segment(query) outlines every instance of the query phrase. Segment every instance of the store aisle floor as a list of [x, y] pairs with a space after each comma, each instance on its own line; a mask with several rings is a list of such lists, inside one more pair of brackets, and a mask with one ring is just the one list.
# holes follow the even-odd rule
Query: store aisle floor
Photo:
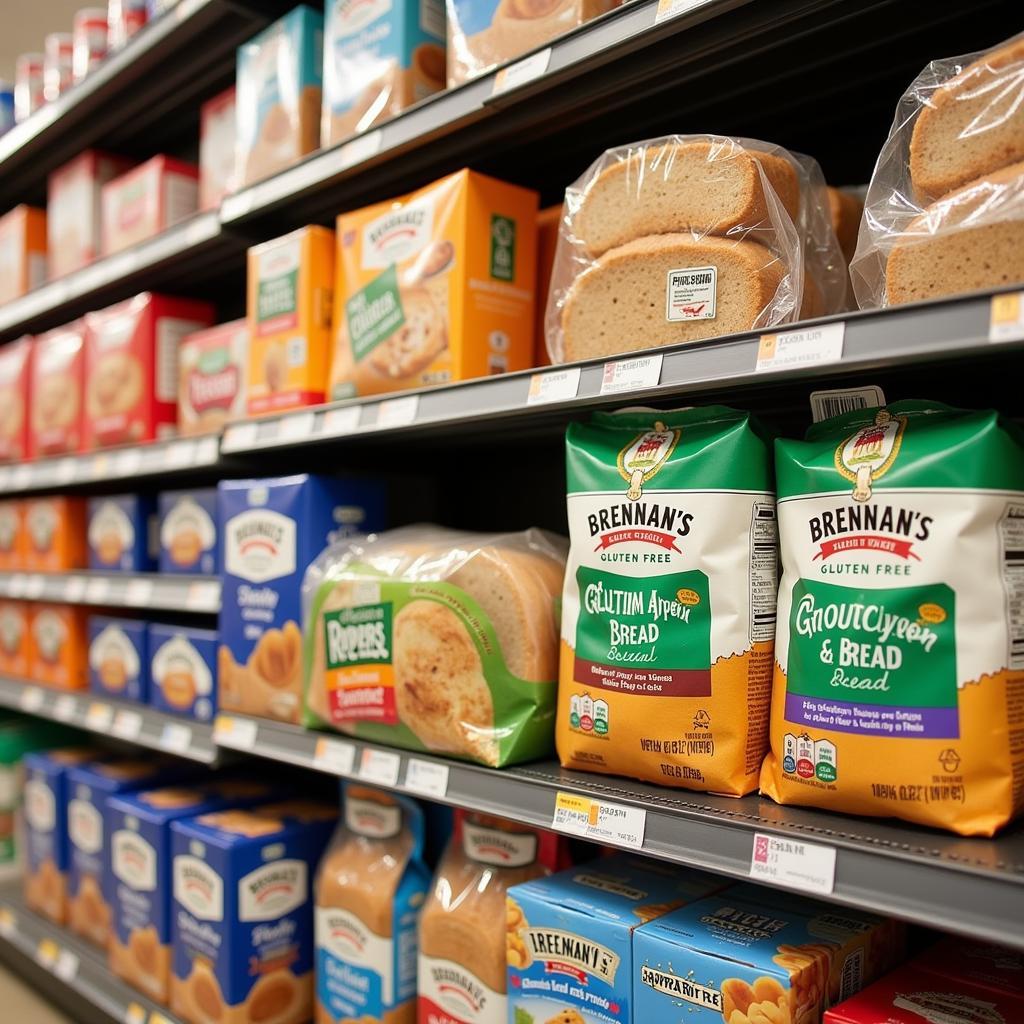
[[73, 1020], [57, 1010], [49, 1003], [42, 998], [4, 965], [0, 963], [0, 1004], [3, 1008], [3, 1020], [28, 1024], [76, 1024]]

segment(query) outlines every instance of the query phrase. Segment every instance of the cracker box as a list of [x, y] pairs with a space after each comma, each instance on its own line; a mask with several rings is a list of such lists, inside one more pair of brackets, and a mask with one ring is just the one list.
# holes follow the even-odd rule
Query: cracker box
[[945, 937], [912, 962], [911, 967], [948, 978], [956, 977], [975, 986], [1013, 995], [1024, 994], [1024, 953], [990, 943], [969, 940], [959, 937]]
[[214, 574], [219, 570], [220, 551], [219, 536], [217, 525], [217, 490], [213, 487], [188, 491], [163, 492], [158, 497], [159, 531], [159, 571], [165, 573]]
[[538, 212], [537, 223], [537, 284], [535, 296], [533, 365], [538, 367], [550, 365], [551, 361], [546, 345], [545, 316], [553, 269], [562, 215], [561, 205], [544, 208]]
[[628, 1024], [633, 1020], [631, 993], [633, 931], [644, 923], [723, 888], [726, 883], [720, 878], [629, 855], [617, 855], [512, 887], [507, 894], [509, 1020], [560, 1021], [564, 1018], [582, 1024], [607, 1024], [612, 1021]]
[[322, 146], [330, 146], [394, 116], [417, 101], [445, 87], [445, 20], [443, 0], [400, 0], [396, 3], [357, 4], [347, 0], [332, 0], [327, 4], [324, 47]]
[[31, 367], [33, 345], [31, 337], [25, 336], [0, 347], [0, 462], [16, 462], [29, 457], [29, 406]]
[[248, 412], [256, 415], [324, 401], [329, 353], [334, 264], [334, 233], [327, 228], [308, 226], [248, 250], [247, 310], [250, 339], [248, 386]]
[[333, 399], [405, 389], [529, 368], [532, 364], [534, 296], [536, 269], [537, 193], [464, 170], [399, 199], [341, 215], [337, 221], [338, 248], [334, 314], [334, 348], [328, 397]]
[[211, 1019], [271, 1019], [277, 1024], [300, 1024], [312, 1018], [314, 953], [312, 884], [317, 864], [330, 833], [331, 819], [305, 821], [260, 807], [253, 810], [225, 810], [174, 822], [171, 826], [173, 896], [171, 1010], [185, 1021], [202, 1024]]
[[223, 580], [218, 667], [221, 709], [298, 723], [302, 689], [301, 585], [306, 568], [331, 539], [353, 532], [371, 532], [381, 528], [384, 518], [384, 491], [381, 485], [301, 474], [295, 476], [255, 480], [223, 481], [218, 486], [218, 511], [223, 547]]
[[224, 197], [234, 191], [234, 177], [236, 130], [236, 88], [232, 86], [221, 93], [202, 104], [200, 108], [199, 179], [199, 210], [215, 209]]
[[717, 895], [685, 906], [639, 928], [634, 935], [633, 958], [634, 1019], [646, 1021], [681, 1018], [680, 1007], [685, 1007], [685, 1019], [696, 1024], [753, 1024], [764, 1020], [818, 1023], [825, 1008], [857, 992], [869, 980], [879, 927], [864, 929], [860, 919], [851, 922], [844, 909], [798, 899], [791, 909], [779, 899], [766, 903], [748, 901], [729, 889]]
[[86, 539], [86, 502], [84, 498], [58, 496], [28, 499], [22, 502], [24, 530], [23, 564], [26, 569], [47, 572], [59, 572], [63, 570], [85, 568], [88, 558]]
[[69, 847], [67, 829], [67, 773], [71, 767], [101, 758], [104, 754], [95, 748], [69, 747], [25, 754], [24, 814], [26, 833], [26, 866], [24, 882], [25, 901], [28, 906], [59, 924], [65, 923]]
[[88, 653], [89, 689], [96, 694], [142, 703], [149, 699], [149, 669], [147, 624], [139, 620], [90, 615], [88, 619], [89, 649]]
[[109, 870], [108, 841], [104, 819], [107, 796], [168, 784], [199, 773], [199, 767], [180, 760], [149, 757], [145, 759], [121, 759], [75, 766], [67, 771], [67, 823], [69, 847], [69, 859], [67, 875], [67, 923], [71, 930], [105, 949], [110, 936], [110, 908], [104, 895], [109, 886], [104, 884], [104, 871]]
[[56, 278], [85, 267], [98, 258], [101, 250], [102, 189], [105, 184], [127, 171], [131, 165], [129, 161], [94, 150], [87, 150], [49, 175], [47, 209], [49, 277]]
[[323, 15], [307, 6], [299, 6], [239, 48], [237, 58], [236, 87], [236, 126], [237, 130], [236, 173], [239, 186], [251, 184], [292, 165], [319, 146], [319, 132], [323, 54]]
[[88, 640], [86, 611], [82, 607], [62, 604], [30, 604], [28, 653], [29, 675], [33, 681], [58, 688], [70, 690], [86, 689], [88, 680]]
[[2, 601], [0, 605], [0, 671], [3, 675], [24, 678], [29, 674], [29, 654], [28, 650], [29, 614], [30, 605], [19, 601]]
[[21, 204], [0, 218], [0, 304], [9, 302], [40, 286], [46, 281], [47, 271], [46, 211]]
[[169, 998], [172, 891], [170, 822], [230, 807], [242, 807], [271, 800], [275, 794], [258, 784], [245, 785], [230, 781], [216, 781], [191, 787], [166, 787], [110, 796], [106, 805], [109, 869], [103, 873], [107, 888], [103, 895], [111, 911], [112, 930], [108, 950], [111, 971], [158, 1002], [166, 1004]]
[[0, 571], [10, 571], [24, 568], [25, 550], [26, 543], [24, 517], [24, 504], [19, 501], [8, 500], [0, 502]]
[[974, 985], [954, 975], [940, 975], [918, 970], [911, 964], [889, 974], [863, 991], [825, 1013], [824, 1024], [1016, 1024], [1024, 1019], [1024, 996], [1020, 991], [1009, 993]]
[[31, 373], [30, 393], [31, 397], [29, 449], [32, 458], [75, 452], [81, 448], [84, 405], [84, 322], [79, 320], [47, 332], [35, 339]]
[[116, 253], [157, 235], [198, 212], [199, 168], [160, 154], [102, 186], [102, 249], [104, 256]]
[[181, 338], [213, 322], [214, 312], [211, 304], [142, 292], [134, 298], [86, 316], [84, 449], [166, 438], [176, 431], [178, 383], [178, 348]]
[[151, 496], [130, 494], [105, 497], [92, 497], [88, 499], [88, 522], [87, 533], [89, 556], [89, 568], [97, 570], [135, 572], [152, 571], [156, 566], [158, 551], [158, 524], [155, 501]]
[[197, 719], [204, 722], [210, 722], [217, 707], [217, 673], [218, 635], [215, 630], [181, 627], [150, 623], [148, 630], [148, 640], [150, 659], [150, 705], [159, 710]]
[[178, 430], [181, 435], [195, 435], [220, 430], [228, 420], [246, 415], [249, 347], [248, 320], [239, 319], [192, 333], [182, 339], [179, 349]]

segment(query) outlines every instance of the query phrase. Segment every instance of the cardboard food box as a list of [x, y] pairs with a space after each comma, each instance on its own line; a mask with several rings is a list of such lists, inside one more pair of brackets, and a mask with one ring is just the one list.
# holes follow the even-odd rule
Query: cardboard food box
[[220, 540], [217, 519], [217, 492], [215, 487], [194, 490], [163, 492], [158, 495], [159, 537], [159, 572], [166, 573], [213, 575], [219, 571], [220, 557]]
[[86, 316], [84, 450], [163, 438], [175, 433], [177, 415], [176, 404], [178, 389], [178, 346], [183, 337], [213, 322], [214, 312], [211, 304], [142, 292], [134, 298]]
[[323, 49], [323, 15], [307, 6], [299, 6], [241, 46], [237, 53], [236, 92], [237, 159], [236, 174], [239, 187], [261, 180], [290, 166], [319, 146]]
[[159, 154], [102, 186], [102, 249], [104, 256], [116, 253], [155, 236], [196, 213], [199, 208], [199, 167]]
[[307, 226], [280, 238], [252, 247], [248, 254], [247, 304], [249, 333], [248, 413], [259, 414], [324, 402], [329, 354], [334, 278], [334, 233], [325, 227]]
[[29, 498], [23, 502], [24, 532], [24, 547], [23, 564], [26, 569], [45, 572], [57, 572], [85, 567], [88, 559], [86, 540], [86, 501], [82, 497], [58, 497]]
[[47, 240], [46, 211], [21, 204], [0, 218], [0, 305], [25, 295], [32, 290], [41, 286], [47, 280]]
[[335, 399], [406, 389], [529, 368], [533, 360], [533, 322], [536, 275], [537, 193], [465, 170], [401, 198], [341, 215], [337, 222], [337, 282], [335, 290], [334, 345], [328, 398]]
[[224, 197], [234, 191], [234, 178], [236, 131], [236, 88], [232, 86], [203, 103], [200, 108], [199, 183], [199, 210], [215, 209]]
[[911, 968], [937, 974], [945, 978], [954, 977], [979, 987], [1024, 997], [1024, 953], [991, 943], [969, 940], [959, 937], [945, 937], [911, 963]]
[[102, 189], [104, 185], [125, 172], [132, 166], [130, 161], [95, 150], [87, 150], [50, 174], [48, 179], [47, 218], [49, 275], [52, 280], [90, 265], [101, 253]]
[[178, 432], [188, 436], [220, 430], [227, 421], [245, 416], [247, 407], [249, 343], [248, 320], [239, 319], [192, 333], [182, 339], [179, 351]]
[[41, 603], [29, 605], [29, 640], [28, 649], [29, 675], [33, 681], [60, 689], [71, 690], [86, 689], [88, 681], [88, 647], [87, 618], [85, 609], [79, 606]]
[[8, 500], [0, 502], [0, 571], [7, 571], [25, 568], [25, 550], [26, 542], [24, 518], [24, 505], [21, 501]]
[[35, 339], [31, 365], [29, 450], [32, 458], [76, 452], [81, 448], [84, 406], [84, 322], [79, 320], [47, 332]]
[[150, 659], [150, 705], [159, 710], [192, 718], [204, 722], [210, 722], [217, 707], [217, 669], [218, 635], [216, 630], [172, 626], [153, 623], [148, 627], [148, 644]]
[[148, 572], [156, 568], [158, 551], [158, 524], [155, 501], [151, 496], [131, 494], [105, 497], [92, 497], [88, 499], [88, 526], [87, 531], [89, 568], [98, 570], [132, 572]]
[[30, 337], [26, 336], [0, 346], [0, 462], [16, 462], [29, 458], [29, 416], [31, 365], [33, 343]]
[[546, 311], [562, 215], [561, 205], [544, 208], [538, 212], [537, 283], [535, 309], [535, 328], [533, 364], [538, 367], [550, 365], [551, 361], [547, 348], [545, 325]]
[[0, 605], [0, 673], [18, 678], [26, 678], [29, 673], [29, 605], [19, 601], [2, 601]]
[[143, 621], [94, 615], [88, 617], [89, 654], [89, 690], [99, 695], [142, 703], [147, 702], [149, 691], [149, 666], [147, 624]]
[[305, 569], [333, 538], [354, 532], [372, 532], [382, 527], [384, 519], [384, 489], [376, 484], [299, 474], [295, 476], [254, 480], [222, 481], [218, 487], [218, 513], [223, 549], [222, 602], [219, 623], [221, 641], [218, 664], [221, 709], [297, 723], [300, 715], [302, 677], [301, 590]]

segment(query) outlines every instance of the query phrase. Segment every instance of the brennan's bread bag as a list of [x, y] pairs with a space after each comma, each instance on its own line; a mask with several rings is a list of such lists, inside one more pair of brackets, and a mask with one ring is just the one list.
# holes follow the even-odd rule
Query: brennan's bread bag
[[637, 409], [595, 414], [588, 423], [572, 423], [566, 433], [570, 548], [563, 599], [556, 741], [563, 767], [624, 775], [666, 785], [738, 795], [754, 790], [767, 742], [777, 575], [775, 504], [769, 445], [747, 414], [720, 407], [669, 411]]
[[501, 535], [467, 533], [417, 525], [347, 542], [328, 548], [307, 572], [304, 584], [305, 720], [307, 725], [327, 725], [359, 737], [413, 749], [444, 753], [494, 766], [538, 758], [550, 752], [557, 676], [557, 602], [564, 572], [564, 547], [558, 539], [537, 530]]
[[866, 815], [896, 817], [965, 834], [991, 835], [1020, 811], [1024, 790], [1024, 622], [1020, 611], [1024, 541], [1024, 437], [992, 411], [961, 411], [931, 401], [903, 401], [881, 409], [860, 410], [813, 425], [804, 441], [776, 441], [779, 526], [784, 572], [779, 593], [775, 675], [771, 710], [771, 750], [761, 771], [761, 792], [782, 803], [802, 804]]
[[862, 309], [916, 301], [1024, 282], [1024, 37], [1024, 32], [986, 51], [932, 62], [917, 76], [899, 102], [889, 136], [880, 153], [866, 197], [858, 244], [850, 269], [856, 299]]
[[631, 350], [698, 340], [775, 325], [844, 308], [846, 288], [845, 264], [832, 225], [824, 179], [815, 161], [761, 141], [709, 135], [673, 135], [607, 150], [566, 192], [546, 316], [547, 345], [553, 362], [598, 357]]

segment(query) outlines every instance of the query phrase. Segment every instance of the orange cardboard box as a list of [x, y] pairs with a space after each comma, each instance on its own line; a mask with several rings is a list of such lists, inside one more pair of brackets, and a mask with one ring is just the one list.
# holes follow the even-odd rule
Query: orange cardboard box
[[545, 319], [548, 296], [559, 234], [562, 212], [562, 205], [548, 207], [538, 212], [537, 222], [538, 232], [537, 255], [537, 283], [535, 313], [534, 365], [538, 367], [550, 365], [551, 361], [546, 343]]
[[26, 542], [23, 505], [21, 501], [7, 500], [0, 502], [0, 571], [18, 570], [24, 568]]
[[2, 601], [0, 605], [0, 674], [24, 678], [28, 677], [29, 654], [28, 650], [29, 634], [28, 618], [30, 605], [19, 601]]
[[20, 461], [28, 457], [29, 445], [29, 405], [31, 362], [33, 343], [28, 335], [0, 347], [0, 462], [11, 462]]
[[63, 327], [53, 329], [35, 339], [31, 370], [29, 451], [32, 458], [78, 451], [82, 442], [84, 370], [84, 323], [76, 321]]
[[249, 249], [247, 303], [250, 340], [248, 394], [248, 413], [260, 414], [324, 402], [330, 342], [334, 273], [334, 231], [318, 226], [308, 226]]
[[30, 678], [37, 682], [63, 689], [84, 689], [87, 684], [87, 618], [85, 609], [79, 606], [55, 604], [37, 604], [29, 606], [28, 651], [28, 669]]
[[22, 204], [0, 218], [0, 304], [6, 303], [24, 295], [43, 284], [47, 275], [47, 238], [46, 211]]
[[47, 572], [59, 572], [64, 570], [84, 568], [89, 563], [86, 536], [86, 501], [80, 497], [53, 496], [28, 499], [23, 502], [24, 548], [23, 562], [26, 569]]
[[374, 394], [530, 368], [532, 364], [536, 275], [537, 193], [465, 169], [400, 199], [339, 216], [337, 223], [338, 252], [333, 354], [329, 398]]

